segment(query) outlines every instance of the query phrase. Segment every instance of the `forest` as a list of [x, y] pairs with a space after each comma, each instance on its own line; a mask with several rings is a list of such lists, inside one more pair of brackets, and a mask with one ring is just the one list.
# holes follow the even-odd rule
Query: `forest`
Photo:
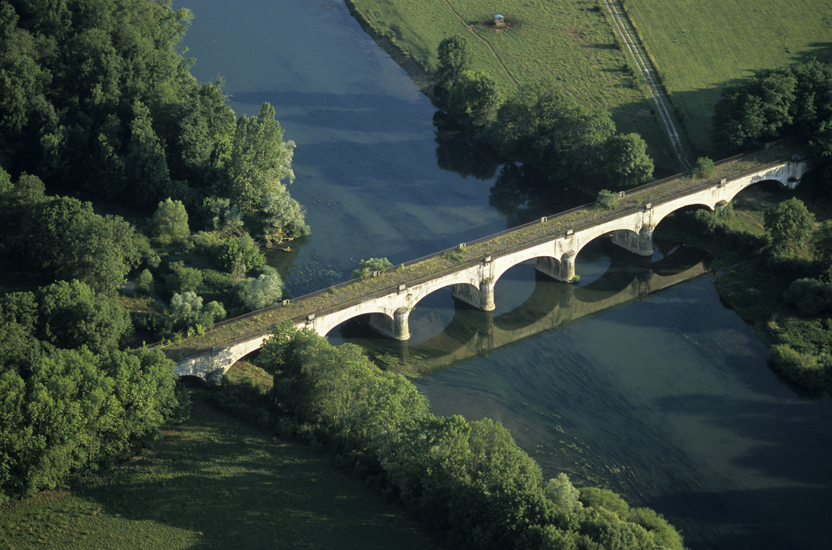
[[265, 103], [257, 117], [236, 116], [227, 104], [220, 82], [201, 84], [188, 72], [191, 62], [178, 46], [192, 17], [188, 10], [174, 10], [170, 1], [120, 0], [64, 0], [57, 2], [3, 1], [0, 5], [0, 200], [5, 215], [0, 223], [0, 251], [5, 265], [19, 266], [27, 275], [4, 283], [0, 309], [0, 501], [66, 485], [70, 476], [105, 468], [155, 443], [162, 425], [187, 418], [188, 396], [172, 373], [173, 365], [160, 350], [143, 347], [143, 341], [203, 330], [230, 313], [263, 307], [280, 299], [285, 290], [276, 272], [265, 264], [260, 248], [309, 233], [302, 208], [288, 193], [294, 142], [285, 141], [273, 108]]

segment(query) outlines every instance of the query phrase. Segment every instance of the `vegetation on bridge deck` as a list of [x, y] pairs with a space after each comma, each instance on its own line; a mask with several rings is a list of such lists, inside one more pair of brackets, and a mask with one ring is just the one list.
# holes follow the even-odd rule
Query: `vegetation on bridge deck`
[[655, 205], [713, 184], [723, 178], [734, 178], [763, 169], [767, 165], [785, 161], [803, 149], [787, 142], [767, 149], [731, 158], [716, 164], [714, 177], [698, 177], [692, 172], [681, 174], [628, 191], [612, 212], [590, 204], [547, 218], [544, 223], [535, 222], [466, 244], [463, 248], [441, 251], [430, 256], [412, 261], [395, 270], [389, 270], [374, 278], [351, 281], [295, 299], [285, 306], [278, 305], [219, 323], [203, 335], [184, 339], [166, 346], [164, 351], [170, 358], [177, 360], [269, 332], [272, 326], [284, 320], [300, 321], [312, 314], [318, 315], [360, 302], [370, 297], [381, 296], [394, 291], [402, 284], [410, 286], [461, 269], [490, 255], [497, 256], [533, 245], [571, 229], [575, 230], [630, 213], [648, 203]]

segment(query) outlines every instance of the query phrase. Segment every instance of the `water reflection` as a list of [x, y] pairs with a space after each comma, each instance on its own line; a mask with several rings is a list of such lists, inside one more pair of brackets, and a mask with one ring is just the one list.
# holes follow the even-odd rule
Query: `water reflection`
[[505, 160], [500, 157], [498, 152], [483, 142], [475, 139], [472, 131], [454, 120], [447, 114], [441, 111], [437, 111], [432, 118], [435, 129], [436, 153], [438, 166], [444, 170], [454, 172], [466, 178], [472, 176], [479, 180], [490, 180], [495, 176], [497, 169]]
[[527, 165], [520, 163], [506, 163], [501, 167], [494, 185], [490, 191], [489, 204], [502, 214], [508, 218], [508, 226], [512, 227], [533, 221], [535, 219], [582, 205], [595, 200], [582, 192], [555, 180]]
[[[656, 261], [634, 255], [608, 242], [599, 240], [588, 247], [581, 263], [589, 275], [581, 285], [565, 284], [554, 280], [533, 269], [533, 262], [527, 262], [509, 270], [497, 283], [495, 293], [497, 308], [494, 312], [483, 312], [450, 297], [450, 290], [437, 292], [421, 301], [410, 315], [411, 341], [399, 342], [374, 335], [362, 317], [345, 323], [329, 339], [334, 342], [348, 341], [363, 346], [372, 355], [383, 361], [406, 364], [410, 373], [424, 374], [494, 350], [548, 330], [564, 328], [579, 320], [617, 306], [645, 299], [650, 294], [710, 272], [710, 263], [705, 252], [687, 247], [675, 247], [670, 255], [656, 254]], [[600, 277], [591, 276], [600, 266], [605, 266]]]

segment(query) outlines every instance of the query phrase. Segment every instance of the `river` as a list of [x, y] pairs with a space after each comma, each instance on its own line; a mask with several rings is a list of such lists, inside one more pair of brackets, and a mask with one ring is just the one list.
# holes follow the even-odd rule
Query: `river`
[[[669, 244], [657, 252], [651, 264], [627, 258], [600, 240], [578, 254], [577, 267], [582, 283], [573, 290], [537, 275], [529, 264], [507, 271], [496, 287], [497, 311], [488, 316], [456, 306], [448, 291], [428, 296], [411, 314], [412, 341], [403, 347], [352, 333], [350, 327], [331, 336], [333, 341], [364, 339], [366, 346], [424, 361], [457, 351], [461, 360], [415, 381], [432, 401], [434, 414], [462, 414], [472, 420], [488, 416], [506, 424], [522, 447], [539, 461], [547, 478], [565, 470], [574, 481], [608, 487], [623, 494], [632, 505], [656, 508], [681, 530], [691, 549], [832, 548], [832, 531], [825, 494], [832, 486], [832, 401], [828, 395], [795, 393], [766, 367], [766, 349], [736, 314], [721, 305], [710, 274], [665, 290], [644, 289], [662, 278], [661, 264], [688, 253]], [[433, 108], [404, 73], [360, 28], [340, 1], [257, 0], [241, 3], [195, 0], [179, 3], [196, 14], [185, 44], [197, 61], [192, 72], [202, 81], [223, 77], [235, 111], [255, 116], [264, 100], [274, 105], [286, 138], [296, 141], [292, 195], [305, 206], [313, 235], [270, 257], [297, 295], [346, 278], [360, 258], [386, 257], [396, 264], [505, 229], [537, 214], [536, 196], [512, 184], [520, 175], [515, 167], [504, 171], [463, 142], [454, 145], [455, 130], [436, 133]], [[518, 335], [513, 342], [497, 348], [470, 344], [537, 323], [550, 318], [551, 329]], [[579, 195], [560, 189], [550, 206], [565, 209], [582, 201]], [[573, 317], [556, 319], [550, 311], [572, 304]], [[586, 314], [590, 302], [606, 299], [611, 307]]]

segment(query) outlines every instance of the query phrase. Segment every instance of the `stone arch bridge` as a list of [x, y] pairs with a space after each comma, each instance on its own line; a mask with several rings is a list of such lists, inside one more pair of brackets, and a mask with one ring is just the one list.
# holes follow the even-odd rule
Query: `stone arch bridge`
[[[337, 292], [352, 291], [355, 296], [336, 305], [315, 306], [315, 299], [321, 300], [321, 293], [293, 300], [290, 307], [279, 307], [249, 315], [248, 318], [263, 318], [244, 334], [209, 347], [166, 348], [167, 354], [177, 360], [176, 374], [195, 376], [216, 383], [237, 360], [258, 349], [269, 335], [272, 324], [290, 318], [298, 327], [311, 329], [324, 336], [344, 321], [368, 314], [370, 325], [386, 336], [400, 340], [409, 340], [408, 315], [416, 304], [426, 296], [445, 287], [452, 287], [454, 297], [484, 311], [494, 310], [494, 285], [507, 270], [525, 261], [534, 260], [537, 270], [560, 281], [570, 282], [575, 279], [575, 259], [585, 245], [599, 237], [609, 235], [614, 243], [638, 255], [649, 256], [653, 253], [652, 232], [666, 216], [684, 207], [701, 205], [713, 210], [722, 208], [744, 189], [761, 181], [772, 180], [791, 188], [795, 187], [807, 168], [807, 162], [797, 157], [765, 163], [753, 163], [750, 169], [730, 171], [732, 161], [740, 167], [749, 166], [747, 157], [721, 162], [717, 169], [730, 172], [729, 176], [702, 182], [687, 176], [679, 176], [631, 190], [619, 199], [620, 207], [611, 213], [592, 206], [583, 207], [459, 247], [457, 251], [449, 251], [407, 264], [404, 269], [386, 273], [379, 278], [382, 288], [370, 280], [361, 291], [362, 282], [345, 283]], [[231, 320], [222, 324], [224, 328], [239, 321]]]

